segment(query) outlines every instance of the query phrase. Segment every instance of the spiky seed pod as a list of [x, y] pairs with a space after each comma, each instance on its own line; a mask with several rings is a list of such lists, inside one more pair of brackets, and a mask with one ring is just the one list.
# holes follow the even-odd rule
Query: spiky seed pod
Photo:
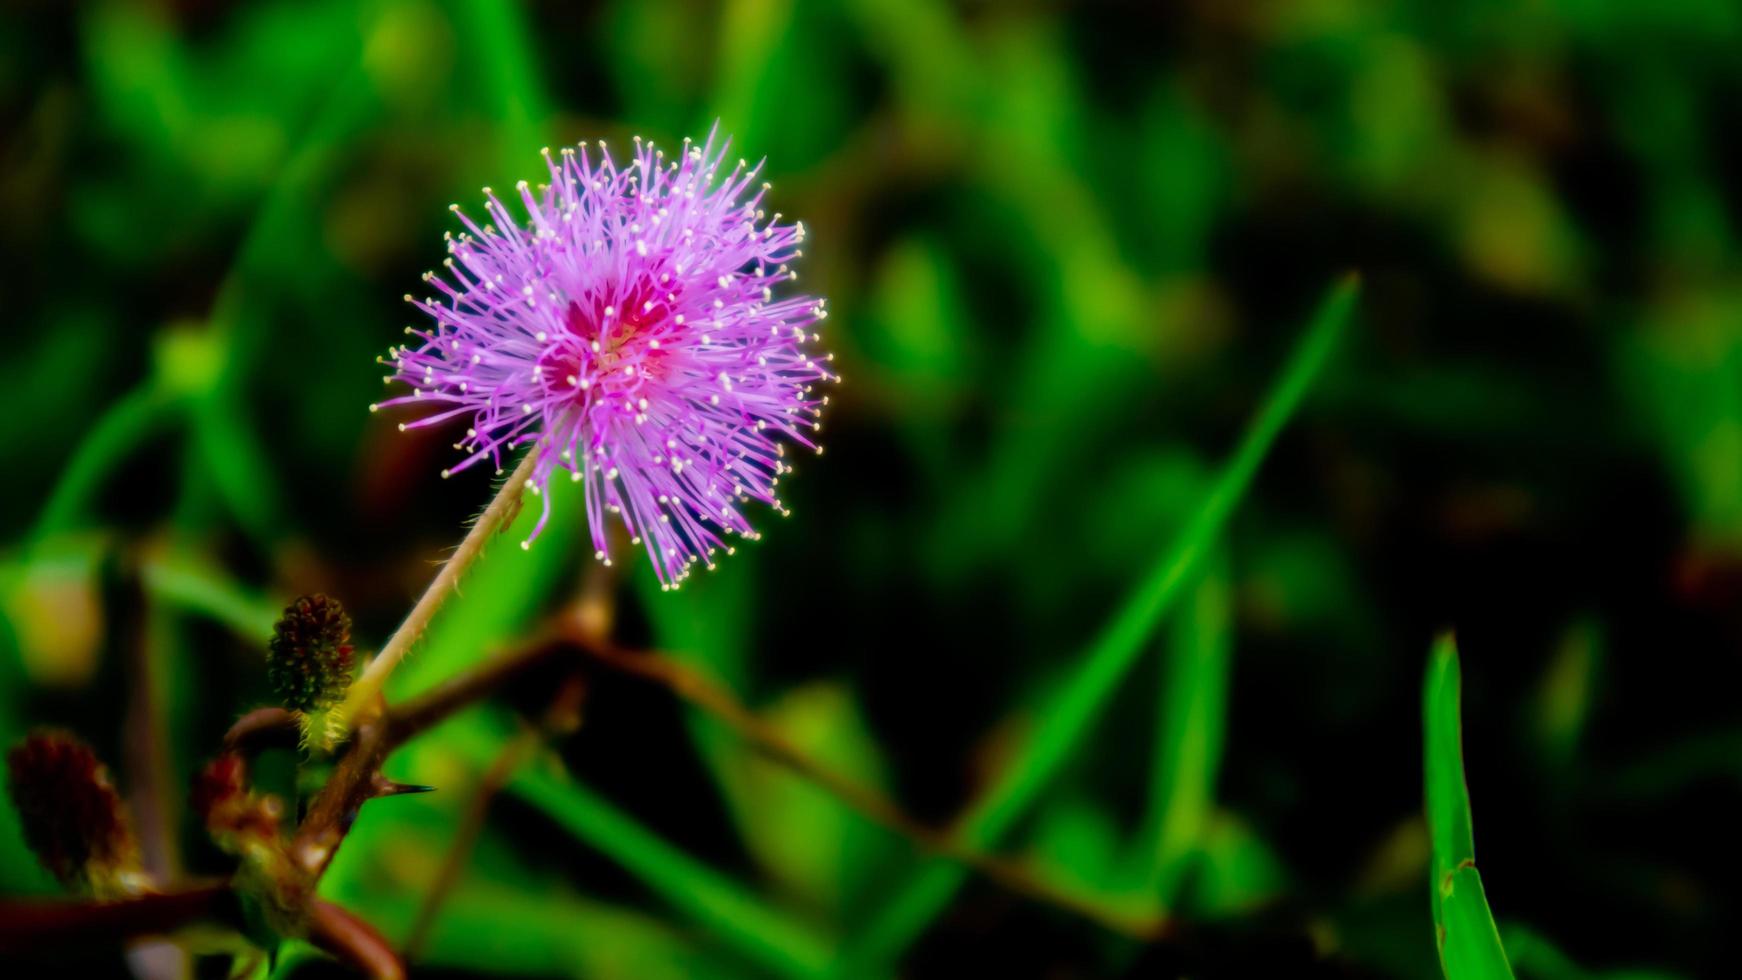
[[269, 682], [286, 708], [307, 713], [328, 709], [342, 701], [352, 680], [354, 655], [350, 640], [351, 620], [336, 600], [321, 594], [301, 596], [287, 606], [269, 643], [267, 663]]
[[125, 809], [107, 769], [84, 742], [70, 733], [43, 729], [32, 734], [8, 754], [9, 792], [19, 813], [26, 842], [52, 874], [69, 888], [109, 898], [130, 893], [143, 883], [140, 853]]

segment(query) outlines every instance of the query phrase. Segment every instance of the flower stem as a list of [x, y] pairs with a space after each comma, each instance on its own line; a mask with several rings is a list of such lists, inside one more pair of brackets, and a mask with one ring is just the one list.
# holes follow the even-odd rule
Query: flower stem
[[440, 607], [455, 590], [462, 575], [481, 555], [490, 538], [514, 518], [522, 495], [535, 469], [538, 455], [536, 448], [528, 452], [427, 588], [401, 625], [353, 684], [345, 701], [337, 711], [337, 717], [347, 726], [374, 703], [389, 676], [424, 632]]

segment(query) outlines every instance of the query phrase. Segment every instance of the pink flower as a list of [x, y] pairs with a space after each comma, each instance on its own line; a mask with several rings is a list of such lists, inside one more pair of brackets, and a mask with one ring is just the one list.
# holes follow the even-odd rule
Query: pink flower
[[786, 470], [783, 441], [810, 448], [826, 397], [815, 392], [817, 382], [835, 381], [809, 327], [826, 316], [822, 301], [805, 295], [780, 296], [805, 233], [802, 223], [784, 224], [760, 210], [768, 184], [752, 187], [760, 170], [741, 161], [723, 172], [729, 141], [712, 136], [699, 148], [686, 139], [676, 161], [637, 137], [633, 158], [620, 170], [602, 144], [594, 160], [585, 146], [546, 156], [550, 184], [518, 184], [524, 223], [486, 188], [488, 222], [481, 227], [454, 206], [467, 231], [449, 239], [446, 275], [424, 277], [439, 295], [410, 301], [433, 319], [433, 327], [411, 331], [422, 343], [389, 351], [395, 379], [412, 387], [411, 393], [380, 404], [427, 403], [433, 410], [404, 428], [468, 419], [463, 460], [442, 476], [488, 459], [500, 473], [504, 453], [525, 444], [538, 456], [531, 487], [545, 502], [533, 539], [549, 519], [548, 480], [559, 470], [581, 483], [596, 556], [607, 561], [607, 515], [619, 516], [633, 541], [645, 547], [664, 586], [676, 586], [698, 560], [710, 567], [727, 534], [756, 537], [743, 508], [753, 498], [784, 512], [775, 487]]

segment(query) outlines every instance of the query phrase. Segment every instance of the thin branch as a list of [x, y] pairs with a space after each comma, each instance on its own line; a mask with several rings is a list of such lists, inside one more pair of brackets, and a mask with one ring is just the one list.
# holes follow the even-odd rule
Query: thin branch
[[309, 942], [373, 980], [402, 980], [406, 975], [404, 966], [384, 937], [366, 922], [338, 906], [317, 898], [309, 906]]
[[1098, 896], [1067, 890], [1045, 880], [1020, 861], [986, 853], [965, 845], [949, 833], [914, 818], [888, 797], [839, 773], [804, 752], [717, 682], [684, 664], [655, 653], [627, 651], [608, 646], [576, 643], [576, 647], [596, 662], [665, 687], [681, 699], [719, 719], [762, 754], [830, 794], [871, 821], [909, 839], [921, 849], [969, 867], [1009, 891], [1074, 912], [1114, 931], [1147, 941], [1164, 937], [1171, 927], [1171, 920], [1163, 915], [1130, 912]]
[[167, 699], [169, 665], [163, 661], [168, 652], [162, 637], [166, 626], [152, 596], [146, 591], [135, 558], [128, 569], [127, 594], [130, 624], [126, 643], [127, 702], [122, 721], [124, 737], [123, 749], [130, 801], [134, 812], [145, 868], [156, 882], [174, 881], [180, 874], [180, 858], [176, 831], [179, 797], [173, 784], [164, 704]]
[[470, 669], [453, 675], [425, 692], [389, 709], [384, 719], [390, 744], [395, 747], [445, 720], [451, 715], [489, 697], [505, 685], [538, 665], [574, 655], [573, 644], [563, 639], [549, 639], [514, 649], [508, 653], [494, 657]]
[[528, 726], [508, 741], [468, 796], [466, 806], [434, 880], [429, 887], [405, 940], [403, 950], [405, 959], [414, 961], [418, 959], [434, 925], [440, 909], [462, 874], [485, 825], [491, 803], [513, 775], [536, 751], [543, 734]]
[[379, 695], [386, 680], [427, 628], [439, 608], [455, 590], [461, 577], [483, 552], [488, 541], [512, 520], [537, 463], [539, 453], [530, 450], [505, 482], [399, 627], [353, 685], [349, 696], [338, 712], [341, 718], [356, 719]]
[[[663, 686], [679, 699], [719, 719], [762, 754], [839, 799], [866, 818], [910, 840], [922, 850], [964, 865], [1011, 892], [1081, 915], [1113, 931], [1147, 941], [1169, 935], [1175, 924], [1164, 914], [1130, 909], [1104, 897], [1064, 888], [1043, 879], [1023, 862], [982, 852], [948, 832], [913, 818], [891, 799], [840, 774], [805, 753], [722, 686], [704, 674], [658, 653], [628, 651], [609, 644], [587, 615], [564, 616], [550, 635], [480, 664], [391, 709], [379, 699], [379, 685], [421, 631], [488, 538], [508, 518], [510, 497], [516, 502], [531, 464], [524, 460], [403, 625], [355, 685], [344, 710], [360, 720], [329, 781], [312, 804], [290, 851], [309, 872], [318, 875], [334, 853], [363, 803], [383, 793], [378, 767], [393, 749], [542, 664], [573, 658]], [[438, 882], [408, 946], [415, 950], [424, 938], [435, 906], [470, 849], [457, 841], [438, 877]], [[479, 823], [497, 784], [513, 772], [516, 740], [493, 764], [466, 824]], [[372, 698], [378, 707], [373, 713], [359, 712], [361, 698]]]
[[[486, 823], [491, 804], [515, 773], [532, 757], [547, 736], [571, 732], [578, 727], [587, 688], [580, 674], [572, 674], [551, 700], [537, 728], [525, 727], [504, 746], [468, 797], [463, 814], [404, 943], [403, 953], [406, 960], [417, 961], [442, 907], [461, 877]], [[613, 618], [612, 595], [616, 578], [609, 566], [594, 563], [584, 577], [581, 592], [571, 608], [574, 633], [602, 642], [609, 634]], [[390, 738], [403, 740], [455, 708], [456, 689], [447, 688], [434, 700], [424, 699], [422, 715], [398, 711], [389, 714]]]
[[246, 755], [253, 755], [270, 748], [295, 748], [299, 746], [301, 729], [296, 714], [281, 707], [263, 707], [249, 712], [240, 717], [225, 734], [222, 745], [226, 751], [236, 751]]
[[912, 841], [919, 849], [964, 864], [1009, 891], [1081, 915], [1113, 931], [1146, 941], [1168, 936], [1173, 922], [1165, 915], [1128, 910], [1102, 897], [1066, 889], [1042, 879], [1022, 862], [982, 852], [960, 842], [948, 832], [919, 821], [887, 797], [840, 774], [805, 753], [722, 686], [700, 672], [659, 653], [624, 650], [592, 639], [563, 621], [561, 632], [494, 658], [387, 712], [388, 742], [395, 745], [489, 695], [520, 674], [557, 658], [572, 656], [663, 687], [680, 699], [720, 720], [769, 759], [818, 786], [870, 820]]

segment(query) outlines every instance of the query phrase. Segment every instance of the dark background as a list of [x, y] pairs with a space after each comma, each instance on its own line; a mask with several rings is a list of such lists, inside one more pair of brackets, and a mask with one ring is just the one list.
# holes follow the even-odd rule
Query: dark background
[[[0, 393], [0, 736], [47, 722], [80, 730], [116, 768], [158, 867], [211, 873], [224, 866], [182, 807], [182, 786], [238, 712], [267, 701], [262, 645], [278, 607], [299, 592], [326, 591], [348, 604], [364, 649], [384, 640], [491, 490], [481, 473], [440, 481], [454, 432], [396, 433], [374, 361], [411, 321], [399, 297], [441, 258], [448, 204], [540, 172], [540, 146], [641, 134], [671, 146], [719, 121], [774, 180], [773, 206], [808, 225], [803, 286], [830, 299], [824, 339], [844, 377], [824, 429], [828, 452], [789, 480], [790, 521], [764, 514], [765, 538], [671, 596], [634, 560], [616, 591], [618, 636], [663, 648], [719, 678], [818, 758], [945, 824], [1023, 754], [1025, 732], [1201, 501], [1328, 286], [1350, 268], [1365, 277], [1358, 317], [1195, 581], [1064, 768], [996, 849], [1120, 908], [1170, 907], [1189, 927], [1180, 941], [1149, 947], [973, 880], [889, 960], [908, 976], [1273, 975], [1436, 976], [1421, 795], [1419, 679], [1432, 635], [1454, 627], [1464, 656], [1466, 762], [1487, 895], [1521, 976], [1721, 975], [1735, 950], [1742, 721], [1735, 690], [1742, 547], [1742, 9], [1731, 0], [1112, 4], [857, 2], [185, 2], [7, 3], [0, 20]], [[645, 830], [830, 952], [851, 951], [922, 862], [916, 850], [757, 756], [731, 733], [646, 686], [603, 679], [590, 691], [585, 724], [533, 765], [623, 817], [630, 829], [517, 789], [504, 794], [416, 966], [446, 975], [763, 976], [765, 928], [672, 898], [698, 889], [639, 864]], [[395, 760], [393, 772], [442, 791], [367, 808], [322, 892], [403, 937], [478, 778], [514, 725], [501, 701], [440, 729]], [[591, 560], [568, 496], [532, 553], [492, 555], [394, 682], [407, 694], [513, 641], [576, 594]], [[0, 817], [0, 890], [52, 892], [6, 813]], [[1206, 712], [1170, 729], [1182, 698]]]

